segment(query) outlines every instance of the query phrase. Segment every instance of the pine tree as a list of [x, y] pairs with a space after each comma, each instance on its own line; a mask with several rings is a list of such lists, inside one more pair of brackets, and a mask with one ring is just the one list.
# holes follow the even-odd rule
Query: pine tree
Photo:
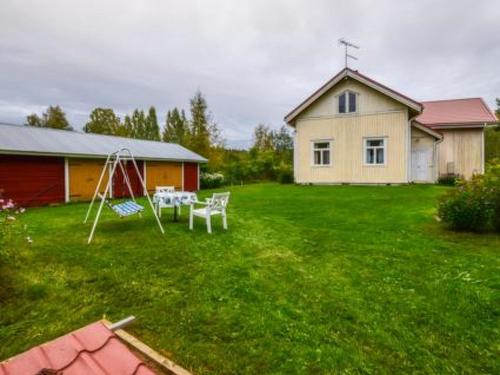
[[146, 136], [146, 118], [143, 110], [141, 110], [135, 109], [131, 117], [132, 130], [131, 137], [134, 138], [143, 139], [147, 139]]
[[123, 136], [131, 138], [133, 138], [134, 134], [134, 129], [131, 118], [128, 114], [124, 117], [123, 128]]
[[148, 114], [146, 120], [146, 129], [145, 133], [146, 139], [157, 141], [161, 140], [160, 139], [160, 131], [155, 107], [151, 106], [149, 109]]
[[209, 115], [207, 111], [208, 107], [205, 99], [200, 91], [197, 91], [194, 96], [190, 101], [191, 121], [190, 131], [191, 135], [189, 143], [190, 148], [195, 152], [196, 152], [203, 156], [208, 156], [210, 149], [210, 138], [209, 119]]
[[172, 111], [168, 111], [167, 114], [165, 127], [162, 136], [162, 141], [168, 142], [177, 143], [181, 145], [186, 145], [188, 141], [189, 135], [189, 126], [185, 114], [184, 110], [180, 111], [175, 107]]
[[121, 129], [121, 125], [119, 117], [115, 115], [114, 111], [110, 108], [95, 108], [90, 115], [90, 121], [85, 124], [83, 130], [88, 133], [92, 133], [112, 135], [118, 135]]

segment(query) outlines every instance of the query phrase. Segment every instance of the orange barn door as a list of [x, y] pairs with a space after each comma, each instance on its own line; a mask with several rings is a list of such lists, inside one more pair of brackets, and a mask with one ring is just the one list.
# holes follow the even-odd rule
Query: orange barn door
[[167, 162], [155, 161], [146, 161], [146, 185], [149, 192], [154, 192], [157, 185], [158, 186], [175, 186], [176, 190], [182, 190], [182, 163]]
[[[68, 159], [69, 173], [69, 193], [71, 201], [91, 200], [95, 191], [105, 161], [96, 159]], [[109, 171], [106, 171], [105, 177], [104, 177], [99, 190], [102, 194], [106, 187], [108, 181]]]

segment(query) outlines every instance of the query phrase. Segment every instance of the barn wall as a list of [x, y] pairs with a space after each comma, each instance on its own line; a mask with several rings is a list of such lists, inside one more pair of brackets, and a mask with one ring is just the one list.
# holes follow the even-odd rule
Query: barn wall
[[[68, 158], [69, 188], [69, 197], [71, 201], [91, 200], [97, 186], [105, 161], [104, 159], [90, 159]], [[100, 191], [102, 194], [105, 190], [108, 180], [109, 173], [107, 171], [100, 187]]]
[[[113, 177], [113, 197], [117, 198], [128, 197], [130, 196], [129, 191], [126, 184], [125, 178], [119, 166], [117, 166], [116, 170]], [[126, 171], [128, 175], [134, 196], [143, 196], [144, 194], [140, 179], [134, 166], [131, 161], [124, 161], [123, 164]], [[142, 177], [144, 172], [143, 161], [137, 159], [136, 161], [139, 171]]]
[[182, 176], [182, 163], [167, 162], [157, 161], [146, 161], [146, 182], [147, 188], [149, 192], [154, 192], [157, 185], [158, 186], [175, 186], [176, 190], [182, 190], [183, 185]]
[[0, 190], [3, 190], [3, 196], [14, 200], [18, 205], [25, 206], [35, 206], [64, 202], [65, 198], [64, 179], [64, 158], [60, 157], [30, 156], [10, 155], [0, 155]]
[[199, 185], [198, 164], [196, 163], [184, 163], [184, 188], [182, 188], [186, 191], [196, 191], [199, 189]]

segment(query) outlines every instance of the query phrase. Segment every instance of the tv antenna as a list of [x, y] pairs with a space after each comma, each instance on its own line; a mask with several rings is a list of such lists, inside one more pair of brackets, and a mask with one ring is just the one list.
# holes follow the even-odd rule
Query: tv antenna
[[345, 68], [349, 67], [348, 66], [348, 58], [350, 58], [354, 60], [358, 60], [358, 58], [348, 53], [348, 48], [351, 47], [357, 49], [361, 48], [360, 47], [346, 40], [344, 39], [346, 38], [340, 38], [338, 42], [339, 42], [339, 44], [344, 46], [345, 50]]

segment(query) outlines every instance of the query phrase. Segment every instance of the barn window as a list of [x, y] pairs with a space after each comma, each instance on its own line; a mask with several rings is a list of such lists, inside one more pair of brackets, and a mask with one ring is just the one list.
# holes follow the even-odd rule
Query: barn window
[[365, 139], [365, 145], [364, 149], [365, 159], [365, 165], [385, 165], [386, 161], [386, 142], [385, 138], [371, 138], [369, 139]]
[[338, 112], [341, 113], [353, 113], [357, 111], [357, 97], [356, 93], [348, 91], [347, 91], [343, 93], [338, 97]]
[[318, 141], [313, 143], [313, 166], [327, 166], [331, 165], [331, 141]]

